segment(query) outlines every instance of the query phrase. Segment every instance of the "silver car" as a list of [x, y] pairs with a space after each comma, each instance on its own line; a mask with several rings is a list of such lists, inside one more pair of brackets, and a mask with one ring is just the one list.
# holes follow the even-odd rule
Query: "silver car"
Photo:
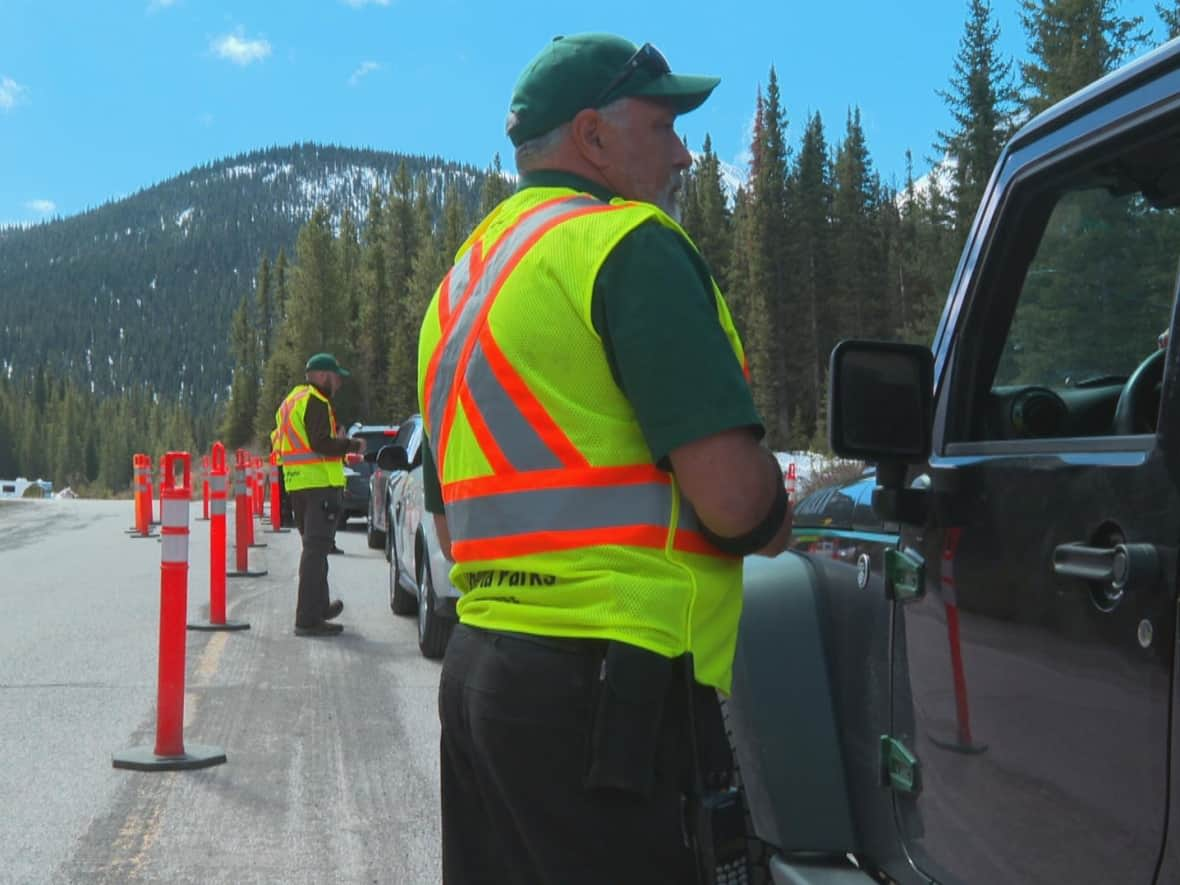
[[450, 582], [449, 575], [451, 564], [442, 553], [433, 520], [424, 509], [421, 457], [424, 440], [420, 415], [415, 415], [401, 423], [396, 439], [377, 453], [376, 460], [379, 467], [388, 474], [385, 498], [386, 551], [389, 562], [389, 592], [391, 609], [396, 614], [417, 614], [419, 646], [426, 658], [441, 658], [457, 619], [456, 606], [460, 593]]

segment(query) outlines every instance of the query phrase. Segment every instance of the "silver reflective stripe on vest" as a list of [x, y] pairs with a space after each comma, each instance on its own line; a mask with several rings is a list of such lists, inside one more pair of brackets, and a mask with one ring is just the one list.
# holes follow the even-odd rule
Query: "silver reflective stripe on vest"
[[452, 394], [459, 361], [469, 336], [475, 332], [474, 325], [482, 310], [484, 303], [506, 268], [524, 244], [542, 228], [563, 216], [588, 209], [606, 206], [601, 201], [588, 197], [575, 197], [541, 208], [520, 222], [495, 244], [470, 296], [462, 305], [450, 329], [443, 329], [442, 351], [429, 403], [430, 437], [435, 440], [440, 440], [445, 407]]
[[470, 282], [473, 248], [466, 251], [450, 271], [448, 284], [446, 292], [447, 296], [447, 313], [452, 313], [460, 302]]
[[548, 531], [573, 531], [636, 525], [669, 526], [671, 518], [672, 487], [661, 482], [629, 485], [548, 489], [494, 494], [447, 503], [447, 523], [455, 540], [468, 541]]
[[563, 465], [536, 432], [492, 372], [481, 345], [477, 344], [472, 355], [467, 376], [470, 392], [494, 439], [513, 468], [520, 471], [559, 468]]

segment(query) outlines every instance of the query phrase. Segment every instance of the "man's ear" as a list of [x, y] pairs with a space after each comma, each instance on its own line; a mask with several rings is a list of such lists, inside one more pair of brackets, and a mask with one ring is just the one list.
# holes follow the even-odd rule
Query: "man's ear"
[[606, 135], [603, 116], [595, 109], [583, 109], [571, 120], [571, 139], [578, 152], [585, 160], [598, 169], [602, 169], [609, 165], [604, 141]]

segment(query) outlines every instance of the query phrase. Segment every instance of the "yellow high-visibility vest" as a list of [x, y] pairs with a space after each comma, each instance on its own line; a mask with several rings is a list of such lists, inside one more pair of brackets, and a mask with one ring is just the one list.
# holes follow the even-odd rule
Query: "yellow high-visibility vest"
[[336, 417], [331, 402], [311, 384], [303, 384], [295, 387], [287, 396], [276, 412], [276, 430], [272, 436], [282, 465], [284, 481], [287, 491], [296, 491], [307, 488], [343, 487], [345, 482], [341, 456], [326, 456], [312, 450], [308, 442], [305, 418], [309, 397], [314, 397], [324, 402], [328, 409], [331, 436], [336, 435]]
[[[419, 403], [440, 477], [455, 561], [451, 579], [464, 594], [457, 605], [461, 621], [474, 626], [560, 636], [615, 639], [671, 657], [692, 652], [698, 681], [728, 691], [741, 602], [741, 561], [714, 548], [699, 531], [699, 521], [672, 474], [656, 468], [630, 404], [614, 380], [591, 315], [594, 282], [603, 263], [622, 237], [652, 219], [692, 241], [671, 218], [653, 205], [617, 199], [608, 204], [566, 188], [526, 188], [501, 204], [471, 235], [429, 305], [419, 342]], [[745, 358], [726, 303], [714, 283], [718, 320], [742, 366]]]

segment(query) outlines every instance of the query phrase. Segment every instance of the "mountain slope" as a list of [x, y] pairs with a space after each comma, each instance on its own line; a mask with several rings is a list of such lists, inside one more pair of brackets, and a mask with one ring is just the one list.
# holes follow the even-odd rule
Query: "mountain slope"
[[346, 209], [362, 221], [374, 186], [386, 190], [402, 161], [413, 178], [426, 175], [437, 212], [446, 185], [454, 182], [465, 205], [477, 203], [483, 172], [436, 158], [306, 144], [258, 151], [206, 165], [80, 215], [32, 227], [0, 229], [0, 370], [17, 379], [41, 369], [73, 378], [101, 395], [146, 382], [163, 397], [183, 397], [200, 410], [224, 396], [232, 370], [227, 341], [231, 314], [244, 293], [251, 291], [254, 273], [262, 257], [274, 258], [281, 247], [292, 261], [296, 235], [317, 204], [326, 205], [336, 223]]

